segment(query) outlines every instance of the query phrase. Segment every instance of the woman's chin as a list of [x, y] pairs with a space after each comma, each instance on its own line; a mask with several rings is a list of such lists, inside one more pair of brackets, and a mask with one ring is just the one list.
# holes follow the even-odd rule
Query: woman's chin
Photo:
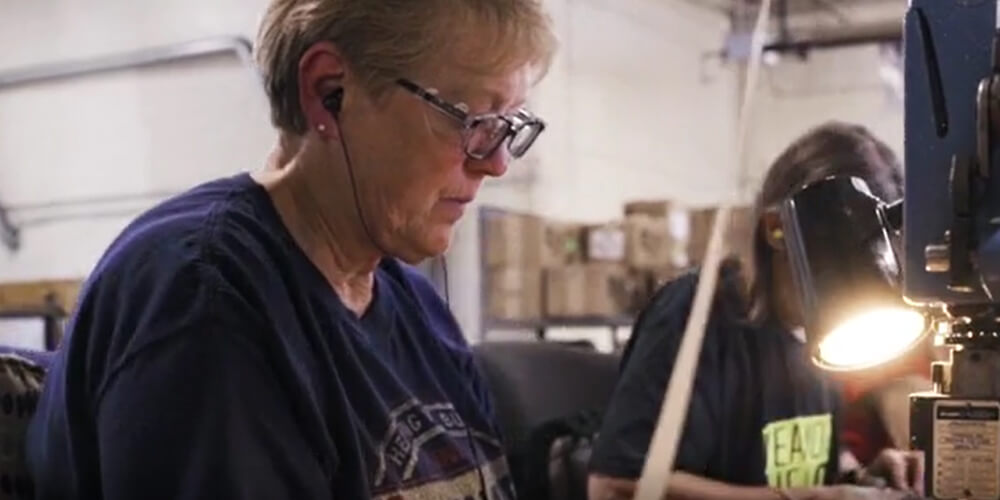
[[442, 224], [430, 229], [426, 234], [425, 248], [431, 258], [442, 255], [447, 251], [451, 243], [453, 229], [451, 224], [446, 225]]
[[411, 243], [394, 257], [398, 258], [409, 264], [414, 264], [429, 258], [434, 258], [442, 255], [447, 251], [450, 246], [452, 237], [452, 230], [451, 225], [438, 225], [427, 229], [410, 240]]

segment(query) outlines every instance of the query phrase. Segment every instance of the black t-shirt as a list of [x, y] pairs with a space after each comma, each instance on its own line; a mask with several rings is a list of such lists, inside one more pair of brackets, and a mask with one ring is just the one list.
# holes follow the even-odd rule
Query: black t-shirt
[[228, 500], [437, 498], [456, 499], [479, 497], [485, 487], [493, 500], [515, 497], [488, 394], [456, 322], [428, 281], [394, 259], [384, 259], [375, 274], [374, 300], [361, 318], [347, 309], [285, 228], [266, 191], [245, 174], [202, 185], [147, 212], [127, 228], [107, 252], [88, 281], [67, 336], [54, 361], [28, 437], [27, 453], [40, 499], [224, 499]]
[[[700, 476], [738, 485], [809, 486], [833, 483], [838, 473], [838, 456], [835, 412], [838, 396], [830, 381], [809, 361], [805, 345], [781, 328], [752, 326], [744, 320], [745, 309], [734, 270], [726, 270], [720, 280], [697, 369], [690, 406], [675, 461], [675, 468]], [[691, 274], [668, 284], [655, 296], [639, 318], [622, 361], [620, 379], [607, 412], [591, 461], [592, 472], [618, 478], [639, 478], [693, 300], [697, 276]]]

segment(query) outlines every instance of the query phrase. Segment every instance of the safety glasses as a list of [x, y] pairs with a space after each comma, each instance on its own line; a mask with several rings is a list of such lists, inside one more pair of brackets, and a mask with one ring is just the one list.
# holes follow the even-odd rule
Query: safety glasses
[[526, 110], [521, 109], [510, 115], [491, 113], [471, 115], [460, 106], [450, 103], [439, 97], [435, 89], [427, 89], [409, 80], [401, 78], [397, 80], [397, 84], [425, 101], [438, 111], [461, 123], [464, 151], [467, 156], [476, 160], [483, 160], [492, 156], [503, 143], [508, 140], [507, 148], [513, 158], [520, 158], [528, 151], [545, 128], [543, 121]]

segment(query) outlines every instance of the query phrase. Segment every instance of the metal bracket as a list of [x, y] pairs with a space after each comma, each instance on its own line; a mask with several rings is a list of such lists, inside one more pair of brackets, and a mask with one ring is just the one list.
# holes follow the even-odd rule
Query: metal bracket
[[0, 242], [10, 250], [15, 251], [20, 248], [20, 228], [15, 225], [10, 219], [8, 209], [4, 206], [0, 204]]

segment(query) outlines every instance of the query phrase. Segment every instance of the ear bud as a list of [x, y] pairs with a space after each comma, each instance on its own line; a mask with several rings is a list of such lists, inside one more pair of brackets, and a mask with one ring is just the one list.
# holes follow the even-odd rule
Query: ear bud
[[322, 106], [335, 117], [338, 116], [341, 109], [344, 92], [343, 88], [337, 88], [330, 94], [323, 98]]

